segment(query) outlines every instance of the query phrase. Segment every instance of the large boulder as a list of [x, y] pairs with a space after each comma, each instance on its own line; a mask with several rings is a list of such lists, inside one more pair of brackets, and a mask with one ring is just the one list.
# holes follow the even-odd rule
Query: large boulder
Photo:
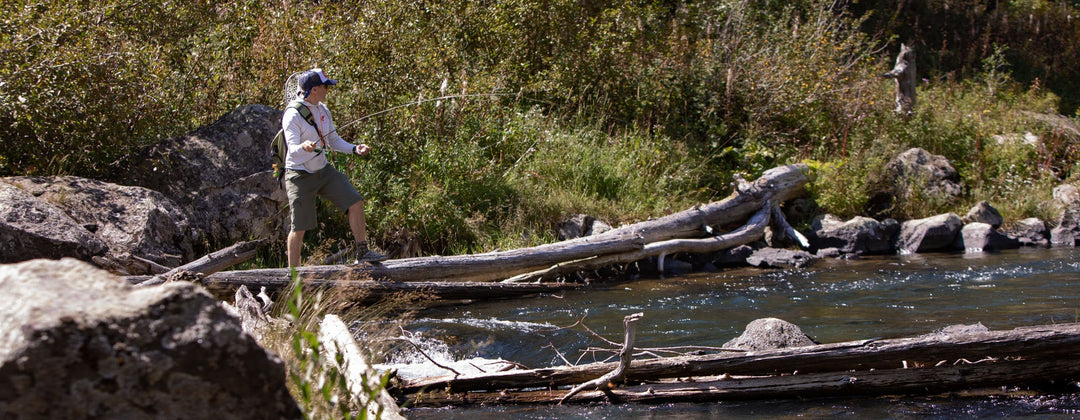
[[931, 154], [922, 148], [912, 148], [898, 155], [886, 165], [885, 177], [880, 180], [881, 190], [872, 197], [868, 205], [868, 210], [875, 214], [887, 214], [895, 204], [895, 200], [906, 200], [919, 199], [942, 203], [954, 203], [962, 196], [959, 174], [945, 156]]
[[0, 263], [12, 263], [34, 258], [55, 258], [70, 257], [87, 260], [95, 256], [104, 255], [108, 248], [107, 244], [89, 230], [94, 227], [82, 224], [72, 218], [59, 206], [35, 196], [27, 190], [5, 182], [0, 182]]
[[[160, 193], [145, 188], [124, 186], [76, 177], [62, 176], [58, 177], [11, 177], [0, 179], [4, 183], [12, 185], [30, 194], [21, 198], [17, 205], [29, 207], [51, 205], [60, 210], [68, 221], [57, 226], [78, 225], [74, 232], [87, 232], [82, 237], [84, 247], [91, 247], [98, 242], [106, 245], [109, 255], [118, 260], [120, 255], [135, 255], [166, 266], [176, 266], [193, 258], [192, 242], [196, 239], [185, 214], [178, 206]], [[55, 258], [59, 256], [38, 250], [24, 249], [18, 255], [18, 261], [36, 258]], [[18, 232], [20, 236], [31, 237], [56, 228], [47, 224], [36, 224]], [[62, 255], [76, 257], [79, 255]]]
[[867, 217], [857, 216], [847, 221], [842, 220], [831, 214], [827, 214], [821, 217], [815, 218], [808, 238], [815, 248], [822, 249], [835, 248], [842, 254], [880, 254], [893, 252], [892, 240], [898, 229], [899, 223], [892, 219], [881, 222]]
[[921, 148], [914, 148], [903, 152], [887, 164], [887, 169], [897, 182], [897, 187], [909, 189], [923, 189], [927, 194], [951, 200], [960, 197], [962, 193], [959, 174], [945, 157], [940, 155], [934, 155]]
[[950, 250], [955, 244], [963, 224], [960, 217], [952, 212], [922, 219], [910, 220], [902, 223], [897, 237], [896, 248], [900, 254]]
[[777, 318], [762, 318], [750, 322], [740, 336], [724, 344], [723, 347], [751, 351], [769, 350], [814, 345], [818, 343], [807, 335], [796, 325]]
[[995, 229], [1000, 227], [1003, 222], [1003, 218], [998, 210], [992, 206], [986, 201], [981, 201], [971, 208], [962, 220], [965, 223], [983, 223], [991, 225]]
[[283, 238], [288, 221], [287, 198], [280, 184], [272, 175], [268, 144], [281, 126], [282, 111], [262, 105], [249, 105], [237, 109], [211, 124], [179, 137], [162, 141], [144, 150], [134, 158], [133, 168], [124, 183], [143, 186], [161, 192], [184, 208], [193, 224], [200, 232], [206, 233], [208, 242], [218, 246], [252, 238], [267, 238], [275, 240]]
[[1053, 198], [1050, 203], [1050, 209], [1057, 213], [1057, 222], [1050, 232], [1050, 242], [1054, 245], [1074, 246], [1080, 242], [1080, 192], [1075, 185], [1065, 184], [1054, 188], [1053, 193]]
[[7, 303], [0, 308], [0, 418], [211, 418], [234, 419], [301, 418], [301, 411], [287, 390], [284, 365], [280, 358], [260, 347], [212, 297], [193, 283], [179, 282], [151, 288], [133, 288], [123, 280], [75, 259], [35, 260], [12, 265], [0, 265], [0, 293]]
[[1038, 218], [1032, 217], [1030, 218], [1022, 219], [1003, 229], [1004, 233], [1009, 237], [1018, 241], [1021, 245], [1030, 246], [1049, 246], [1050, 230], [1046, 222]]
[[731, 266], [748, 265], [747, 260], [754, 252], [754, 248], [749, 245], [741, 245], [736, 247], [719, 251], [713, 254], [712, 264], [723, 267]]
[[961, 230], [962, 246], [966, 253], [978, 253], [997, 250], [1018, 248], [1022, 244], [1017, 240], [999, 232], [990, 224], [978, 222], [965, 224]]
[[1080, 243], [1080, 208], [1067, 208], [1062, 213], [1058, 220], [1057, 224], [1050, 230], [1050, 241], [1052, 245], [1059, 246], [1074, 246]]

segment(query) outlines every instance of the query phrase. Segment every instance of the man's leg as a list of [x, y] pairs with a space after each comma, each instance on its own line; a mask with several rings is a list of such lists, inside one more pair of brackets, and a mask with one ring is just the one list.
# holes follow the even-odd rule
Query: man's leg
[[301, 260], [301, 250], [305, 231], [290, 231], [287, 240], [287, 258], [289, 267], [299, 267]]
[[348, 212], [348, 217], [356, 245], [354, 250], [357, 263], [362, 262], [378, 262], [387, 259], [386, 255], [372, 249], [367, 242], [366, 225], [366, 221], [364, 211], [364, 201], [360, 200], [349, 207]]
[[362, 200], [355, 203], [348, 208], [348, 217], [352, 233], [354, 237], [354, 241], [358, 243], [367, 241], [366, 226], [366, 221], [364, 211], [364, 201]]

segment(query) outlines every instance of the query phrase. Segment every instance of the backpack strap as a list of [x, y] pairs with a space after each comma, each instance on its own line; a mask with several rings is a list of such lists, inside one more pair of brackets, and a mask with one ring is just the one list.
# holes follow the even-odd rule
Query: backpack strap
[[308, 123], [314, 127], [318, 128], [315, 121], [310, 109], [302, 103], [298, 101], [294, 101], [290, 103], [290, 107], [296, 109], [300, 114]]
[[326, 143], [324, 137], [315, 121], [311, 110], [300, 101], [292, 101], [289, 106], [297, 110], [302, 117], [312, 126], [316, 129], [324, 149], [327, 149]]

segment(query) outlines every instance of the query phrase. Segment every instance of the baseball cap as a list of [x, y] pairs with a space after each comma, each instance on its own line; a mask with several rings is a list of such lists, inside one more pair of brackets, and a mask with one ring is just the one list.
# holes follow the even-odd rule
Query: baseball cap
[[324, 85], [335, 85], [339, 82], [337, 80], [328, 78], [321, 69], [315, 68], [302, 74], [299, 79], [301, 89], [306, 92], [315, 86]]

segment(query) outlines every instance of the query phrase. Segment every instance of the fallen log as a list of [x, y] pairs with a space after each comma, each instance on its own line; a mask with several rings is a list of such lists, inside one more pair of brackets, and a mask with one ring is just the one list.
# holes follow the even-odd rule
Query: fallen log
[[[523, 274], [541, 271], [568, 262], [593, 259], [601, 261], [604, 256], [619, 255], [614, 261], [623, 261], [638, 255], [653, 243], [676, 239], [697, 239], [709, 236], [706, 227], [741, 225], [752, 215], [773, 203], [779, 203], [804, 194], [804, 186], [808, 181], [806, 165], [798, 164], [770, 169], [754, 182], [741, 185], [735, 193], [721, 201], [702, 205], [660, 218], [626, 226], [596, 235], [528, 248], [468, 255], [424, 257], [386, 261], [378, 265], [352, 266], [332, 265], [299, 267], [297, 271], [307, 281], [315, 279], [338, 279], [352, 275], [359, 269], [372, 279], [406, 282], [421, 281], [435, 281], [482, 282], [502, 280]], [[206, 279], [246, 279], [263, 278], [286, 279], [290, 276], [287, 268], [278, 268], [216, 273]], [[653, 244], [650, 252], [677, 252], [689, 243]], [[706, 237], [705, 242], [717, 240]], [[664, 251], [669, 245], [672, 251]]]
[[[673, 357], [634, 361], [626, 373], [626, 381], [662, 381], [666, 379], [726, 375], [781, 375], [880, 370], [901, 369], [905, 367], [923, 367], [967, 361], [1043, 360], [1047, 361], [1066, 360], [1080, 366], [1080, 323], [1015, 328], [1003, 331], [970, 332], [951, 334], [930, 334], [908, 338], [854, 341], [774, 350]], [[398, 389], [398, 395], [424, 399], [425, 390], [444, 390], [449, 393], [554, 388], [578, 384], [614, 369], [616, 363], [599, 363], [570, 367], [559, 367], [463, 376], [455, 378], [445, 377], [406, 381]], [[1045, 372], [1049, 378], [1057, 372]]]
[[[392, 260], [373, 265], [338, 265], [306, 266], [297, 268], [297, 273], [306, 281], [318, 279], [322, 280], [363, 277], [374, 279], [405, 282], [420, 281], [456, 281], [460, 282], [501, 280], [514, 275], [537, 270], [563, 261], [615, 253], [622, 253], [642, 248], [644, 244], [640, 238], [630, 233], [602, 237], [588, 237], [520, 249], [467, 255], [426, 257]], [[215, 273], [207, 279], [245, 279], [260, 278], [289, 279], [289, 268], [272, 268]]]
[[353, 398], [367, 414], [366, 418], [394, 420], [404, 420], [401, 410], [394, 399], [386, 390], [380, 380], [380, 374], [374, 370], [366, 360], [350, 331], [337, 315], [327, 314], [320, 324], [318, 341], [328, 356], [325, 360], [336, 365], [346, 382], [349, 391]]
[[[550, 294], [587, 287], [580, 283], [543, 283], [513, 284], [482, 282], [435, 282], [425, 281], [403, 282], [394, 281], [305, 279], [302, 284], [307, 288], [322, 288], [356, 292], [357, 303], [371, 302], [397, 293], [422, 293], [431, 298], [442, 300], [476, 300], [542, 294]], [[235, 274], [227, 276], [208, 276], [201, 281], [202, 286], [213, 292], [225, 292], [242, 286], [264, 288], [269, 293], [279, 293], [293, 286], [290, 278], [267, 277], [254, 275], [244, 276]]]
[[226, 248], [211, 253], [196, 260], [173, 269], [136, 284], [139, 287], [158, 285], [173, 279], [188, 279], [202, 277], [223, 270], [253, 257], [258, 247], [264, 244], [265, 240], [240, 242]]
[[[1076, 359], [1007, 360], [971, 365], [952, 365], [905, 369], [887, 369], [883, 370], [747, 377], [731, 376], [688, 378], [684, 380], [636, 385], [606, 391], [584, 391], [568, 401], [575, 403], [589, 403], [610, 401], [648, 403], [653, 404], [679, 402], [709, 402], [760, 399], [779, 399], [842, 396], [902, 395], [933, 394], [968, 389], [1050, 385], [1080, 378], [1080, 365]], [[557, 403], [565, 398], [566, 390], [551, 389], [512, 392], [462, 393], [431, 392], [408, 401], [415, 407], [430, 407], [471, 404], [516, 404], [527, 403], [548, 404]]]
[[[571, 272], [597, 270], [618, 264], [624, 264], [642, 260], [651, 257], [659, 257], [680, 252], [697, 253], [713, 252], [753, 242], [763, 237], [766, 228], [770, 223], [772, 211], [767, 204], [748, 220], [746, 224], [735, 230], [724, 234], [700, 239], [674, 239], [647, 244], [642, 250], [562, 263], [546, 269], [516, 276], [503, 281], [509, 283], [538, 281], [542, 279], [559, 277]], [[662, 259], [659, 265], [663, 266]]]

